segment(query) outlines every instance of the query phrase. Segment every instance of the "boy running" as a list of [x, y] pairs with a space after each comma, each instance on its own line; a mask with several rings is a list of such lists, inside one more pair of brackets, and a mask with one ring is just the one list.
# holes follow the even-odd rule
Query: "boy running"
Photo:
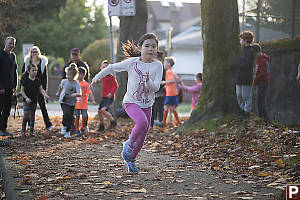
[[[98, 131], [101, 132], [105, 130], [104, 121], [104, 116], [108, 119], [110, 120], [110, 125], [108, 129], [115, 127], [117, 123], [113, 116], [107, 111], [109, 110], [109, 106], [113, 103], [116, 91], [118, 87], [118, 84], [116, 79], [112, 74], [108, 74], [108, 75], [101, 79], [102, 85], [102, 99], [99, 106], [98, 110], [99, 122], [100, 122]], [[101, 67], [101, 70], [105, 69], [109, 64], [107, 60], [103, 60]]]

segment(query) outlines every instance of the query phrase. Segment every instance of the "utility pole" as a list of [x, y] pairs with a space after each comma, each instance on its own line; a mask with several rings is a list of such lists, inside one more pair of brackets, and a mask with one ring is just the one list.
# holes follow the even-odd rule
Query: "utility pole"
[[256, 32], [256, 42], [259, 42], [260, 38], [259, 31], [260, 33], [260, 20], [261, 6], [261, 0], [258, 0], [257, 5], [257, 17]]

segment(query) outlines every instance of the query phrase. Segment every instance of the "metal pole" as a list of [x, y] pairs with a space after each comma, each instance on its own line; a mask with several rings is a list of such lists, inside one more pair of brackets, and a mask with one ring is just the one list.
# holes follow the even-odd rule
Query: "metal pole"
[[291, 35], [293, 39], [295, 36], [295, 22], [296, 8], [296, 0], [293, 0], [293, 5], [292, 20], [292, 34]]
[[260, 18], [261, 4], [261, 0], [258, 0], [257, 7], [257, 17], [256, 32], [256, 42], [259, 42], [260, 38], [259, 31], [260, 33]]
[[[110, 45], [110, 58], [112, 65], [115, 62], [114, 57], [114, 50], [113, 35], [112, 23], [112, 19], [110, 15], [109, 16], [110, 27], [109, 29]], [[113, 116], [116, 121], [116, 103], [117, 102], [113, 101]], [[116, 78], [116, 74], [114, 71], [114, 75]]]
[[110, 57], [111, 63], [114, 63], [114, 50], [113, 37], [112, 22], [111, 16], [109, 16], [110, 27], [109, 29], [110, 45]]
[[243, 0], [243, 31], [245, 28], [245, 0]]

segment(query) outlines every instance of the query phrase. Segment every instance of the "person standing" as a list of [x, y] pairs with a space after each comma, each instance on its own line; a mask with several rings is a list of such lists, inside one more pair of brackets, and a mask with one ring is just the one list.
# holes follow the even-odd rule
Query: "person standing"
[[63, 118], [62, 123], [61, 134], [63, 134], [65, 138], [70, 138], [70, 131], [72, 127], [73, 124], [74, 126], [74, 114], [76, 99], [76, 97], [81, 97], [82, 95], [80, 85], [75, 79], [77, 78], [78, 70], [76, 64], [72, 63], [71, 62], [70, 66], [65, 69], [66, 71], [66, 79], [63, 79], [60, 84], [58, 92], [55, 94], [60, 97], [59, 98], [59, 102], [60, 102], [63, 113]]
[[[166, 86], [166, 96], [164, 104], [165, 104], [163, 117], [163, 121], [162, 123], [165, 127], [168, 114], [169, 113], [172, 115], [173, 112], [176, 121], [176, 125], [180, 127], [181, 123], [176, 109], [176, 105], [178, 104], [178, 97], [177, 80], [177, 76], [172, 69], [175, 63], [175, 59], [172, 57], [166, 57], [164, 61], [164, 68], [166, 71], [166, 80], [161, 83]], [[172, 124], [171, 120], [169, 124]]]
[[17, 85], [17, 78], [18, 80], [17, 72], [18, 64], [17, 66], [16, 55], [11, 51], [15, 48], [16, 40], [14, 37], [7, 37], [5, 40], [5, 45], [3, 50], [1, 50], [0, 55], [0, 136], [8, 136], [13, 134], [7, 131], [7, 124], [10, 113], [11, 108], [12, 96], [16, 89]]
[[[22, 73], [23, 73], [27, 70], [29, 65], [32, 64], [36, 66], [37, 66], [37, 73], [36, 77], [40, 80], [43, 88], [43, 90], [47, 91], [48, 75], [48, 71], [47, 67], [48, 63], [48, 58], [45, 56], [41, 55], [41, 52], [38, 46], [33, 46], [30, 50], [28, 55], [24, 57], [24, 63], [22, 69]], [[46, 128], [46, 129], [51, 130], [54, 128], [52, 124], [47, 111], [46, 104], [44, 97], [41, 93], [38, 93], [38, 101], [43, 117]]]
[[252, 45], [254, 38], [254, 34], [250, 31], [243, 31], [243, 32], [239, 34], [240, 42], [242, 48], [242, 52], [241, 53], [240, 58], [236, 64], [233, 66], [235, 67], [237, 72], [236, 77], [236, 94], [239, 107], [240, 107], [241, 113], [238, 118], [241, 120], [249, 119], [251, 110], [252, 104], [252, 90], [253, 72], [255, 60], [254, 57], [254, 52], [251, 45]]
[[130, 173], [138, 173], [138, 170], [135, 164], [136, 158], [143, 146], [147, 134], [150, 128], [152, 106], [154, 102], [154, 93], [159, 90], [163, 72], [163, 67], [161, 62], [157, 60], [158, 42], [157, 36], [151, 33], [148, 33], [141, 36], [138, 42], [138, 47], [131, 42], [122, 45], [124, 55], [127, 59], [121, 62], [112, 64], [101, 71], [93, 78], [91, 85], [93, 86], [101, 80], [101, 79], [114, 72], [127, 71], [128, 75], [127, 90], [123, 100], [125, 109], [130, 118], [132, 118], [136, 124], [135, 125], [128, 140], [123, 143], [122, 157]]
[[192, 93], [192, 97], [191, 110], [192, 111], [194, 110], [197, 104], [199, 97], [202, 85], [202, 73], [197, 73], [195, 77], [195, 80], [196, 84], [192, 86], [185, 86], [183, 82], [181, 82], [181, 88], [185, 91], [190, 92], [188, 93]]
[[[155, 99], [154, 103], [152, 107], [151, 128], [154, 124], [158, 126], [162, 127], [163, 116], [164, 106], [164, 102], [166, 94], [166, 89], [165, 91], [164, 85], [161, 84], [159, 89], [160, 90], [155, 93]], [[162, 62], [163, 56], [163, 52], [157, 52], [157, 59], [161, 62]], [[162, 80], [165, 81], [165, 70], [163, 70], [163, 73]], [[155, 121], [158, 117], [158, 122], [155, 122]]]
[[29, 123], [30, 129], [30, 136], [34, 136], [34, 135], [35, 113], [37, 105], [38, 98], [41, 93], [45, 98], [49, 98], [42, 86], [41, 80], [37, 78], [37, 74], [38, 70], [37, 66], [31, 63], [23, 74], [21, 80], [21, 93], [23, 97], [23, 107], [24, 115], [22, 125], [22, 129], [21, 133], [22, 137], [26, 137], [26, 127], [27, 123]]
[[75, 63], [78, 68], [81, 67], [85, 68], [87, 73], [84, 79], [85, 81], [89, 82], [90, 71], [89, 68], [88, 64], [85, 62], [81, 61], [80, 56], [80, 52], [79, 48], [72, 48], [70, 51], [70, 58], [71, 60], [66, 63], [65, 64], [63, 68], [63, 74], [62, 79], [66, 79], [66, 73], [65, 69], [70, 66], [71, 63]]
[[[88, 97], [89, 95], [92, 101], [94, 105], [95, 104], [96, 104], [94, 97], [91, 90], [89, 88], [89, 83], [84, 80], [85, 75], [86, 77], [86, 72], [85, 68], [81, 67], [79, 67], [78, 72], [78, 82], [79, 82], [82, 93], [82, 96], [76, 98], [75, 109], [74, 114], [75, 118], [75, 122], [76, 136], [84, 135], [88, 130], [88, 125], [87, 127], [88, 119]], [[81, 127], [79, 130], [80, 120], [80, 113], [82, 116]]]
[[255, 54], [256, 64], [257, 71], [256, 69], [256, 74], [253, 81], [252, 86], [256, 86], [257, 96], [256, 102], [257, 102], [258, 113], [259, 117], [263, 118], [266, 120], [268, 120], [267, 112], [266, 107], [266, 98], [268, 87], [270, 81], [270, 77], [269, 72], [270, 72], [269, 65], [269, 58], [267, 54], [263, 52], [262, 51], [261, 47], [259, 44], [255, 44], [254, 43], [253, 48]]

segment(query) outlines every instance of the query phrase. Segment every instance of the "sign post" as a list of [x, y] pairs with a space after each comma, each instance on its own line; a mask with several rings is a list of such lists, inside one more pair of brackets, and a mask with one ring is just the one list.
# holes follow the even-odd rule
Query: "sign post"
[[[109, 29], [110, 45], [110, 55], [111, 63], [115, 63], [114, 52], [113, 34], [112, 23], [112, 16], [135, 16], [136, 12], [135, 7], [135, 0], [108, 0], [108, 12], [110, 25]], [[115, 102], [114, 100], [113, 107], [113, 115], [116, 120], [116, 107]], [[116, 77], [116, 73], [114, 73], [115, 78]]]

